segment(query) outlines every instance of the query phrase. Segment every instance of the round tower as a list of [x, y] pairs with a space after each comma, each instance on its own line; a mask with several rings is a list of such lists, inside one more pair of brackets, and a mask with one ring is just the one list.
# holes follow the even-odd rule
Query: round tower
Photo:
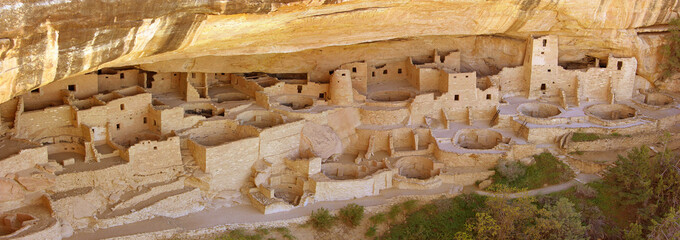
[[329, 93], [330, 103], [334, 105], [349, 105], [353, 103], [353, 91], [351, 78], [349, 70], [343, 70], [336, 70], [331, 76], [329, 87]]

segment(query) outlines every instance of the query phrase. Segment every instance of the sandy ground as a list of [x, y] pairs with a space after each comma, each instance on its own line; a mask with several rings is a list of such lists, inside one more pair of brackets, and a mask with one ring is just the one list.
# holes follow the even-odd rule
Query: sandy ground
[[[160, 231], [179, 228], [184, 231], [227, 225], [267, 222], [277, 221], [309, 216], [311, 212], [320, 208], [325, 208], [331, 210], [336, 210], [345, 206], [350, 203], [355, 203], [364, 206], [377, 206], [389, 204], [395, 197], [420, 196], [438, 197], [443, 196], [454, 196], [461, 192], [462, 188], [458, 185], [444, 184], [438, 188], [427, 190], [411, 190], [389, 189], [382, 191], [380, 195], [375, 196], [343, 201], [319, 202], [303, 207], [297, 208], [290, 211], [265, 215], [250, 205], [243, 205], [206, 210], [184, 216], [177, 218], [157, 217], [152, 219], [110, 228], [100, 229], [93, 232], [78, 232], [68, 239], [78, 240], [111, 238], [150, 232]], [[330, 234], [337, 237], [338, 235]]]

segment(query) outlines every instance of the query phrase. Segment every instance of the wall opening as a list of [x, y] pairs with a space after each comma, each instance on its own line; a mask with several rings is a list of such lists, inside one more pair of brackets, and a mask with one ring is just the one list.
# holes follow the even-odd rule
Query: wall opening
[[320, 93], [319, 96], [320, 99], [324, 99], [325, 97], [325, 93]]
[[31, 90], [31, 93], [40, 93], [40, 88], [36, 88], [36, 89]]
[[454, 100], [457, 101], [459, 100], [459, 95], [455, 94], [457, 95], [454, 95]]
[[302, 92], [302, 87], [303, 89], [302, 85], [298, 85], [297, 88], [297, 92], [300, 93]]
[[125, 110], [125, 105], [124, 104], [120, 104], [120, 110]]
[[353, 67], [352, 70], [352, 72], [356, 73], [357, 72], [357, 68], [355, 67]]
[[333, 75], [334, 71], [332, 69], [330, 72], [329, 70], [329, 75]]
[[547, 45], [547, 39], [543, 39], [542, 43], [543, 41], [543, 47], [546, 47]]
[[541, 85], [540, 90], [545, 91], [546, 89], [547, 88], [545, 83], [544, 83], [542, 84]]
[[196, 78], [196, 73], [191, 73], [191, 77], [194, 78]]
[[120, 124], [116, 124], [116, 129], [119, 130], [120, 130]]
[[76, 85], [71, 84], [73, 85], [68, 85], [68, 90], [73, 92], [76, 91]]
[[120, 73], [120, 79], [124, 79], [124, 73]]
[[489, 100], [491, 99], [491, 94], [486, 94], [486, 99]]
[[375, 72], [372, 72], [372, 77], [375, 77]]
[[143, 123], [146, 124], [147, 123], [147, 119], [145, 116], [143, 119]]
[[617, 66], [617, 70], [622, 70], [623, 64], [623, 62], [622, 61], [618, 61]]
[[398, 70], [398, 74], [402, 74], [402, 70], [400, 67]]
[[383, 70], [383, 74], [385, 75], [389, 72], [387, 70]]

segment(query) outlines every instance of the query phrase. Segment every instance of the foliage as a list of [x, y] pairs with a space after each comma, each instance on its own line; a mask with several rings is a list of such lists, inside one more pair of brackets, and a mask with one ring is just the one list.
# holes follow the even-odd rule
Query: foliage
[[395, 220], [396, 216], [398, 216], [401, 211], [401, 205], [399, 204], [394, 204], [390, 209], [387, 214], [388, 219], [392, 220], [391, 221]]
[[514, 181], [518, 178], [524, 175], [526, 171], [526, 167], [520, 163], [515, 161], [502, 161], [496, 168], [496, 170], [499, 174], [510, 182]]
[[284, 227], [278, 227], [273, 229], [284, 237], [283, 238], [290, 240], [294, 240], [297, 238], [293, 236], [288, 228]]
[[615, 163], [615, 167], [611, 168], [605, 178], [606, 181], [614, 188], [615, 188], [623, 204], [630, 205], [634, 205], [648, 201], [652, 194], [651, 183], [651, 177], [650, 175], [652, 166], [649, 160], [649, 149], [644, 147], [642, 148], [635, 148], [625, 157], [620, 155]]
[[376, 225], [384, 223], [387, 219], [385, 214], [383, 213], [377, 213], [369, 218], [369, 220], [372, 224]]
[[583, 225], [581, 221], [581, 214], [574, 208], [574, 204], [566, 198], [561, 198], [553, 205], [549, 205], [542, 209], [538, 210], [538, 215], [535, 221], [535, 225], [527, 229], [528, 234], [538, 238], [557, 239], [585, 239], [588, 227]]
[[421, 206], [410, 214], [403, 223], [395, 224], [384, 234], [383, 239], [451, 239], [455, 237], [456, 233], [464, 231], [467, 219], [474, 217], [476, 212], [485, 206], [485, 197], [473, 194], [468, 194], [464, 195], [460, 195], [454, 198], [437, 200]]
[[315, 229], [319, 231], [327, 231], [335, 225], [336, 218], [330, 214], [329, 210], [324, 208], [320, 208], [319, 210], [313, 211], [309, 218], [308, 223], [309, 224]]
[[408, 200], [402, 203], [402, 206], [405, 212], [407, 213], [411, 213], [417, 206], [417, 200], [413, 199], [409, 200]]
[[644, 240], [642, 226], [636, 223], [632, 223], [628, 229], [624, 231], [623, 239], [628, 240]]
[[222, 236], [217, 237], [216, 240], [259, 240], [263, 239], [263, 235], [258, 233], [258, 234], [251, 235], [247, 234], [244, 230], [240, 229], [236, 229], [231, 231], [227, 234]]
[[670, 33], [666, 39], [668, 43], [662, 49], [664, 60], [661, 64], [661, 68], [663, 71], [663, 77], [668, 78], [674, 73], [680, 72], [680, 19], [674, 19], [669, 22], [669, 29]]
[[572, 139], [571, 140], [575, 142], [585, 142], [598, 140], [600, 139], [600, 135], [593, 133], [588, 133], [576, 132], [572, 135]]
[[535, 160], [535, 164], [525, 167], [524, 174], [513, 179], [506, 178], [500, 172], [491, 177], [494, 182], [491, 189], [497, 189], [496, 185], [503, 185], [518, 189], [531, 189], [540, 188], [546, 185], [551, 185], [560, 183], [571, 179], [574, 175], [573, 171], [565, 164], [561, 162], [551, 154], [546, 152], [534, 156]]
[[367, 230], [367, 232], [365, 234], [366, 237], [374, 237], [376, 235], [377, 231], [376, 227], [374, 226], [370, 226]]
[[575, 194], [580, 197], [583, 198], [589, 199], [594, 198], [597, 196], [598, 192], [590, 186], [586, 185], [578, 184], [580, 185], [576, 185], [575, 190]]
[[347, 225], [351, 227], [355, 227], [359, 225], [364, 216], [364, 207], [356, 204], [352, 203], [340, 209], [337, 217]]
[[658, 222], [654, 221], [649, 235], [648, 236], [649, 239], [680, 239], [680, 209], [676, 210], [672, 208], [666, 215], [665, 217]]

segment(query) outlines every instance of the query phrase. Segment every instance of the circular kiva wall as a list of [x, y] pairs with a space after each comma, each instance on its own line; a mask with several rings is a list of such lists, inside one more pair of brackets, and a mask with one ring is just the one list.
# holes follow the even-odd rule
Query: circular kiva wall
[[435, 176], [439, 174], [439, 170], [434, 168], [434, 163], [432, 159], [426, 157], [418, 156], [408, 156], [400, 159], [395, 163], [395, 167], [399, 170], [399, 175], [409, 178], [422, 179], [428, 179]]
[[[24, 224], [35, 220], [35, 217], [29, 214], [15, 213], [16, 214], [4, 215], [0, 216], [0, 219], [3, 219], [3, 221], [0, 221], [0, 237], [12, 234], [24, 228]], [[29, 223], [25, 225], [30, 225]]]
[[277, 198], [281, 199], [287, 202], [292, 205], [297, 205], [299, 204], [300, 198], [303, 194], [303, 190], [298, 186], [294, 184], [280, 184], [275, 187], [274, 197]]
[[271, 112], [264, 110], [252, 110], [241, 113], [237, 115], [236, 119], [243, 123], [241, 124], [254, 126], [260, 128], [266, 128], [278, 125], [283, 123], [283, 119], [281, 115], [277, 113]]
[[383, 102], [387, 102], [404, 101], [410, 99], [412, 96], [410, 92], [406, 91], [383, 91], [379, 92], [373, 93], [370, 95], [370, 99], [374, 101]]
[[584, 111], [588, 114], [592, 115], [600, 119], [605, 120], [618, 120], [630, 118], [635, 117], [637, 113], [636, 109], [626, 105], [620, 104], [598, 104], [587, 107]]
[[468, 149], [492, 149], [497, 145], [502, 142], [502, 134], [498, 132], [492, 130], [486, 129], [464, 129], [459, 131], [456, 135], [456, 142], [460, 147]]
[[649, 93], [645, 95], [644, 102], [645, 104], [657, 106], [663, 106], [668, 105], [674, 102], [673, 98], [667, 95], [660, 93]]
[[234, 92], [230, 93], [223, 93], [215, 95], [215, 97], [218, 101], [220, 103], [224, 102], [237, 101], [241, 101], [248, 100], [249, 98], [249, 96], [243, 93], [237, 92]]
[[287, 96], [282, 96], [276, 99], [282, 105], [292, 108], [293, 110], [297, 110], [309, 108], [314, 105], [314, 99], [310, 98], [312, 97], [293, 95], [285, 95]]
[[519, 106], [518, 109], [519, 112], [524, 115], [536, 118], [547, 118], [559, 115], [562, 111], [556, 106], [551, 104], [541, 103], [524, 103]]

